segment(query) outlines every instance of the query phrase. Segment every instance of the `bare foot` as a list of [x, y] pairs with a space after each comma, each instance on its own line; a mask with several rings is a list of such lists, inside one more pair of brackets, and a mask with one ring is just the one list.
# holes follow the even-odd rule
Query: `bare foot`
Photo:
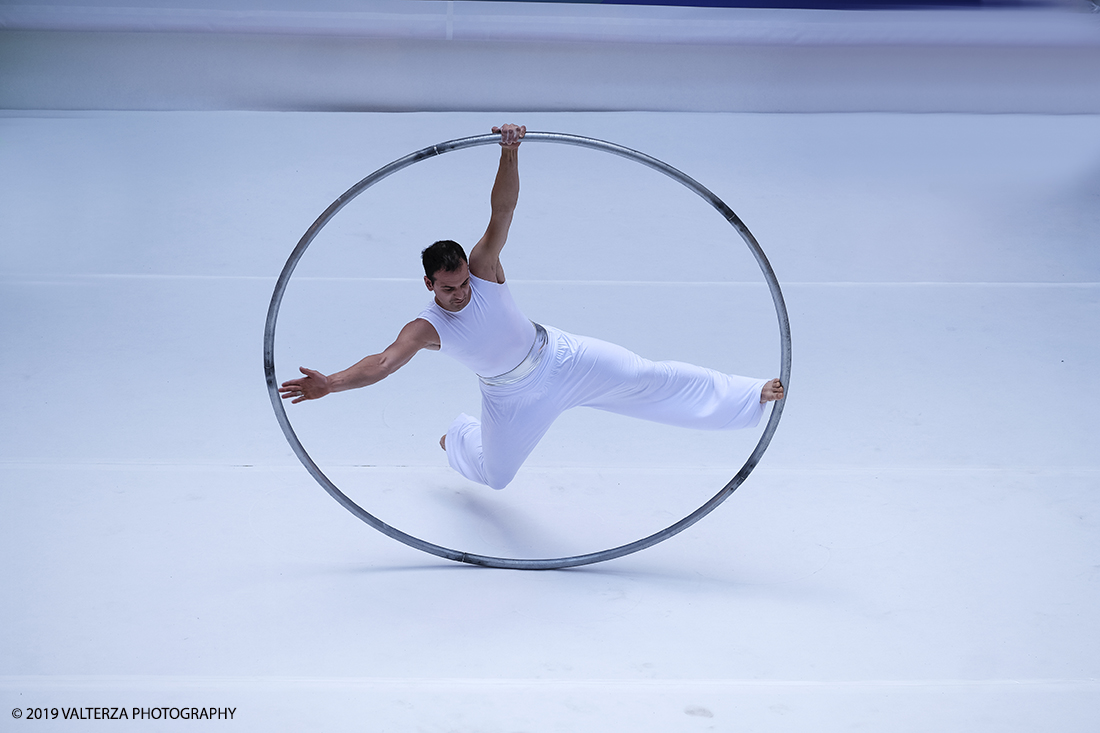
[[444, 434], [441, 438], [439, 442], [440, 445], [443, 450], [446, 451], [445, 441], [446, 439], [446, 434]]
[[779, 379], [775, 378], [764, 385], [761, 394], [761, 404], [771, 401], [779, 400], [784, 397], [784, 388]]

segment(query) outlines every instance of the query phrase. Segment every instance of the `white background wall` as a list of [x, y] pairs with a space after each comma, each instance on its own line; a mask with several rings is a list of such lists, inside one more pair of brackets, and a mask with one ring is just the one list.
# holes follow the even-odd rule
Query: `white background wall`
[[1100, 18], [1086, 0], [1018, 9], [878, 12], [639, 7], [557, 3], [442, 2], [435, 0], [387, 0], [380, 2], [265, 3], [252, 0], [230, 2], [51, 2], [0, 5], [0, 107], [32, 109], [210, 109], [395, 111], [410, 110], [546, 110], [1018, 112], [1081, 113], [1100, 111]]

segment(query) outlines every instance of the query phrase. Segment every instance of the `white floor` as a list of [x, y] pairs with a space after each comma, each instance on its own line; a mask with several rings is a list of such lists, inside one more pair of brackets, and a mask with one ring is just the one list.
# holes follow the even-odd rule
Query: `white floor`
[[[272, 415], [260, 360], [264, 318], [276, 277], [297, 239], [332, 200], [375, 168], [424, 145], [487, 131], [502, 115], [282, 113], [6, 113], [0, 116], [0, 368], [6, 376], [0, 448], [0, 701], [9, 709], [58, 708], [51, 730], [87, 725], [64, 720], [67, 708], [233, 707], [234, 730], [523, 731], [1094, 731], [1100, 723], [1100, 377], [1100, 119], [1094, 116], [618, 114], [526, 114], [529, 128], [601, 137], [647, 152], [687, 172], [731, 204], [762, 243], [783, 286], [792, 321], [794, 367], [783, 421], [761, 465], [731, 499], [688, 531], [635, 556], [568, 572], [482, 570], [426, 556], [371, 530], [329, 499], [294, 458]], [[436, 442], [457, 411], [477, 411], [476, 382], [446, 357], [424, 353], [386, 384], [290, 409], [297, 431], [318, 463], [372, 513], [425, 539], [479, 553], [535, 557], [592, 551], [640, 537], [690, 512], [734, 475], [759, 435], [684, 432], [581, 411], [561, 420], [509, 490], [493, 493], [451, 473]], [[533, 142], [522, 150], [523, 194], [504, 264], [530, 318], [616, 341], [654, 358], [676, 358], [763, 377], [778, 372], [778, 333], [766, 286], [734, 232], [701, 199], [636, 163], [589, 151]], [[496, 152], [482, 147], [433, 159], [395, 175], [349, 205], [312, 245], [289, 288], [279, 322], [277, 362], [282, 379], [302, 365], [334, 371], [383, 346], [425, 301], [417, 252], [438, 237], [474, 242], [485, 224]], [[207, 730], [215, 722], [168, 720], [141, 730]]]

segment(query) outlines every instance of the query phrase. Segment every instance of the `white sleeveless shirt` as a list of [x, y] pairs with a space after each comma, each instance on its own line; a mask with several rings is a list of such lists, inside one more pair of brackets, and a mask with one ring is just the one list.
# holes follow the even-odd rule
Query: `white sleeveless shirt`
[[480, 279], [470, 274], [471, 297], [466, 306], [458, 312], [450, 312], [440, 307], [434, 300], [418, 316], [434, 326], [440, 339], [440, 351], [454, 358], [482, 377], [492, 377], [511, 371], [527, 357], [535, 340], [535, 326], [519, 310], [506, 283], [500, 284]]

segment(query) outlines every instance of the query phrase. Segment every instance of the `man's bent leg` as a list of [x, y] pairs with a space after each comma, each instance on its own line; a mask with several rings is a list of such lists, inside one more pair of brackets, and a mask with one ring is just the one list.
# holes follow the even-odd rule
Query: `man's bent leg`
[[560, 412], [547, 401], [504, 405], [484, 399], [481, 422], [464, 414], [455, 419], [445, 437], [448, 464], [466, 478], [499, 490], [508, 485]]
[[455, 418], [444, 437], [446, 451], [449, 465], [463, 476], [478, 483], [487, 484], [483, 469], [480, 422], [464, 413]]

